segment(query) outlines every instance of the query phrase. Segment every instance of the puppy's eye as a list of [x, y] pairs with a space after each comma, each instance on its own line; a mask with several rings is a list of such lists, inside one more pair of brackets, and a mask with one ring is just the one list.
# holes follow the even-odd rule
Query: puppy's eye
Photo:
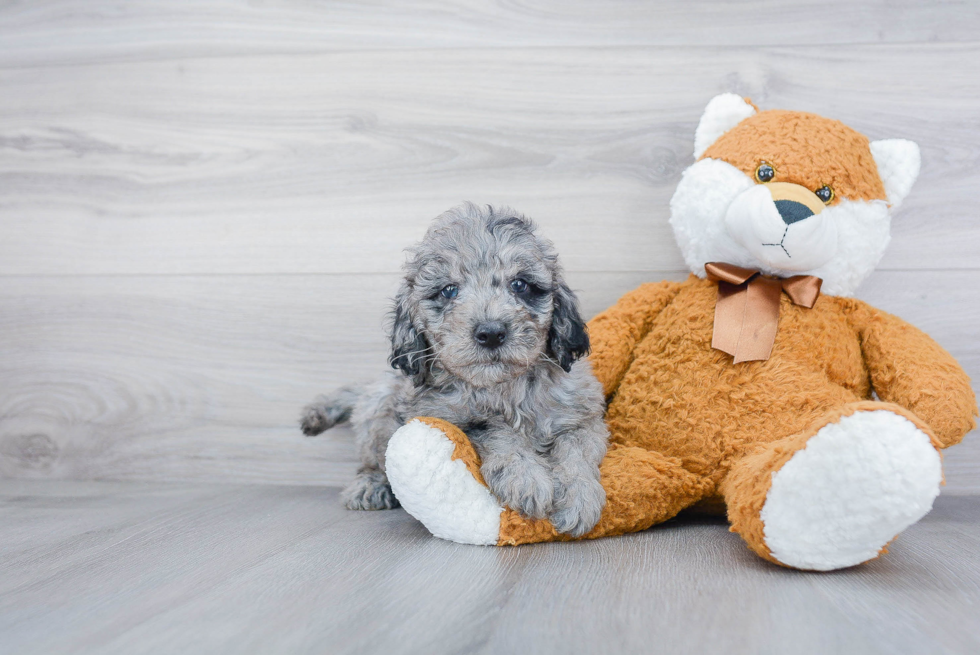
[[815, 191], [815, 195], [817, 195], [820, 200], [826, 204], [828, 204], [833, 200], [835, 195], [833, 189], [830, 187], [825, 185]]
[[521, 294], [527, 291], [528, 287], [527, 282], [519, 278], [512, 281], [510, 285], [513, 291], [518, 294]]
[[441, 296], [447, 299], [452, 299], [456, 297], [458, 293], [458, 287], [455, 285], [448, 285], [439, 292]]
[[764, 162], [762, 162], [756, 170], [755, 176], [758, 182], [763, 183], [771, 181], [775, 175], [775, 171], [772, 166]]

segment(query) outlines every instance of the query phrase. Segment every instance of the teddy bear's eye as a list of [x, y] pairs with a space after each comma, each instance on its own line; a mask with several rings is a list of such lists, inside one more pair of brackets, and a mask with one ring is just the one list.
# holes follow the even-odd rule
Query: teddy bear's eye
[[770, 181], [774, 178], [775, 172], [772, 166], [764, 162], [762, 162], [757, 169], [755, 175], [756, 179], [761, 183], [765, 183]]
[[823, 202], [826, 204], [830, 203], [834, 198], [834, 192], [832, 188], [826, 185], [814, 191], [816, 196]]

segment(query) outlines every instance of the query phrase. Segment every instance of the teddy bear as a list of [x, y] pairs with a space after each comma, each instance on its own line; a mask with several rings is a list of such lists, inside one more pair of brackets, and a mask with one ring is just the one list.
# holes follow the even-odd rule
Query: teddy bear
[[[852, 566], [878, 557], [896, 536], [929, 512], [943, 482], [940, 450], [959, 442], [974, 426], [978, 408], [968, 375], [942, 347], [914, 326], [852, 297], [857, 286], [877, 265], [889, 240], [890, 216], [910, 191], [921, 167], [918, 145], [901, 139], [872, 141], [840, 122], [809, 113], [759, 109], [743, 97], [725, 93], [709, 101], [694, 135], [695, 163], [685, 170], [670, 203], [670, 223], [691, 274], [687, 280], [643, 284], [589, 322], [592, 370], [605, 389], [610, 447], [599, 469], [608, 500], [598, 523], [583, 539], [641, 531], [694, 507], [723, 508], [731, 527], [760, 557], [788, 568], [827, 571]], [[421, 416], [395, 432], [387, 449], [387, 471], [393, 490], [403, 507], [437, 537], [470, 544], [513, 545], [570, 539], [545, 520], [527, 518], [495, 501], [481, 477], [479, 457], [458, 426]]]

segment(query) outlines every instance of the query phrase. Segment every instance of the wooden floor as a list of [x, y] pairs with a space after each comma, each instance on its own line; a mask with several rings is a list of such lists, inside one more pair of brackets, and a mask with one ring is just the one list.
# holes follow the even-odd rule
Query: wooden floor
[[420, 237], [432, 216], [463, 200], [511, 205], [533, 217], [558, 247], [569, 280], [590, 317], [641, 283], [687, 275], [667, 222], [669, 198], [692, 158], [694, 127], [708, 99], [727, 90], [751, 97], [760, 107], [812, 111], [843, 120], [873, 138], [911, 138], [922, 146], [923, 174], [894, 219], [887, 255], [856, 295], [925, 329], [980, 381], [980, 2], [897, 0], [693, 0], [682, 2], [555, 0], [363, 0], [328, 2], [289, 0], [49, 0], [0, 3], [0, 653], [490, 653], [980, 653], [980, 436], [945, 452], [946, 487], [933, 512], [902, 536], [887, 557], [866, 566], [821, 576], [778, 569], [755, 558], [721, 523], [688, 519], [620, 539], [499, 550], [459, 546], [434, 539], [403, 512], [353, 513], [339, 509], [336, 490], [357, 466], [348, 429], [304, 440], [295, 426], [299, 408], [313, 396], [345, 383], [371, 380], [385, 367], [384, 320], [405, 248]]
[[933, 512], [896, 541], [886, 559], [829, 575], [788, 571], [757, 559], [721, 521], [683, 518], [643, 533], [585, 543], [536, 545], [514, 548], [464, 546], [434, 539], [403, 511], [351, 512], [341, 508], [336, 489], [308, 486], [159, 484], [9, 481], [0, 483], [0, 649], [5, 653], [434, 653], [815, 653], [980, 653], [980, 503], [976, 497], [941, 496]]

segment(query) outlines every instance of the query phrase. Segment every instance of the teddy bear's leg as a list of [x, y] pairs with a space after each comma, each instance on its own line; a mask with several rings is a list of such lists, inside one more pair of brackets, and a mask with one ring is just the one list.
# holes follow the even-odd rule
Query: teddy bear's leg
[[715, 487], [714, 481], [691, 472], [682, 467], [678, 460], [637, 447], [612, 444], [600, 466], [601, 483], [606, 492], [607, 502], [596, 526], [583, 538], [596, 538], [640, 531], [667, 520], [709, 495]]
[[393, 492], [405, 510], [423, 524], [434, 536], [455, 542], [480, 545], [494, 545], [498, 543], [503, 508], [490, 492], [480, 473], [480, 460], [468, 438], [459, 428], [449, 422], [433, 418], [415, 418], [392, 434], [386, 453], [386, 470]]
[[936, 440], [928, 426], [906, 409], [887, 403], [864, 401], [838, 408], [804, 432], [758, 447], [735, 464], [721, 485], [733, 531], [740, 533], [752, 550], [766, 559], [785, 566], [811, 570], [832, 570], [852, 566], [876, 558], [900, 532], [923, 517], [930, 509], [942, 483], [941, 460]]
[[[516, 511], [502, 507], [489, 491], [481, 475], [479, 458], [465, 434], [454, 425], [438, 419], [420, 418], [409, 422], [392, 436], [386, 456], [386, 470], [395, 495], [407, 512], [420, 521], [435, 536], [457, 542], [486, 545], [510, 545], [571, 539], [556, 531], [549, 521], [524, 518]], [[704, 497], [713, 483], [685, 470], [675, 461], [642, 449], [613, 445], [599, 468], [608, 501], [597, 525], [582, 538], [594, 538], [642, 530], [668, 519]]]
[[[671, 518], [684, 509], [693, 505], [707, 495], [713, 485], [711, 481], [685, 470], [677, 461], [643, 449], [613, 444], [600, 465], [601, 482], [606, 494], [606, 504], [595, 527], [581, 538], [591, 539], [640, 531]], [[509, 545], [569, 539], [566, 535], [558, 534], [547, 520], [527, 519], [512, 509], [505, 509], [501, 516], [500, 545]]]

